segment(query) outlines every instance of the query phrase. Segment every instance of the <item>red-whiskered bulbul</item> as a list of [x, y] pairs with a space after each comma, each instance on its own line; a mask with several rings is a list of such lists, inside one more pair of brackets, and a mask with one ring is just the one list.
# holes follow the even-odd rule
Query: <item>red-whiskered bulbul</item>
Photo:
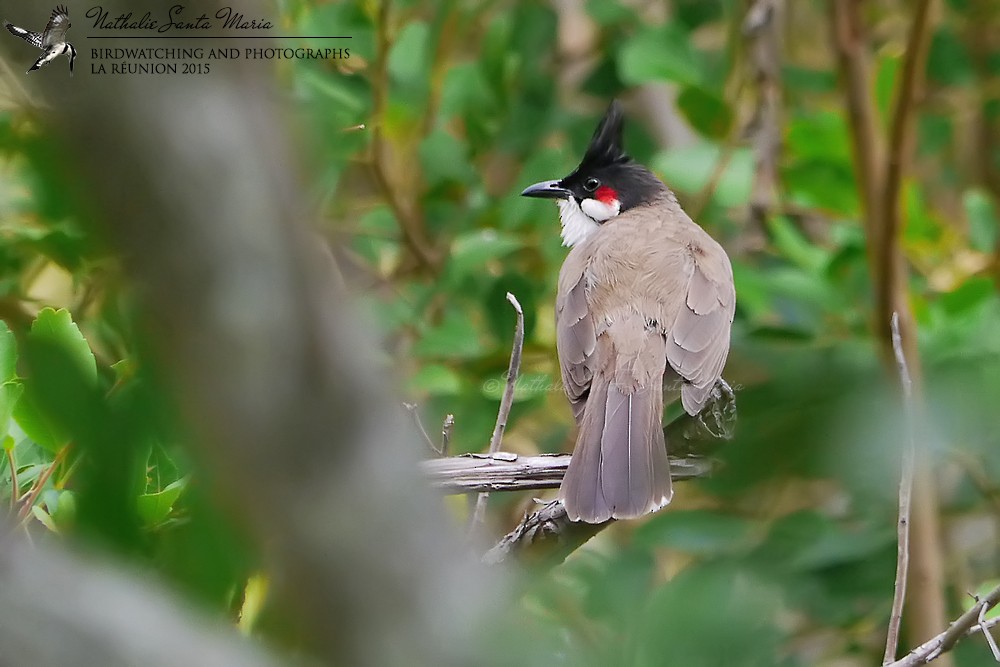
[[622, 144], [623, 112], [614, 101], [596, 130], [580, 165], [564, 179], [535, 184], [522, 191], [523, 196], [558, 199], [563, 244], [571, 248], [560, 271], [556, 304], [557, 346], [563, 384], [579, 428], [574, 452], [558, 494], [571, 520], [593, 523], [638, 517], [667, 505], [673, 496], [662, 423], [663, 391], [679, 387], [683, 408], [693, 416], [708, 403], [728, 355], [736, 299], [731, 265], [725, 250], [682, 210], [673, 192], [646, 168], [625, 154]]

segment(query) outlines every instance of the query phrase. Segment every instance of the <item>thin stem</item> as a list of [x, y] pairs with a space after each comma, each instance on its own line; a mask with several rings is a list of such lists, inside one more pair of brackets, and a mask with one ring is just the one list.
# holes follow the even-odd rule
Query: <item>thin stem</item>
[[909, 560], [911, 500], [914, 473], [915, 447], [915, 433], [912, 391], [912, 383], [904, 351], [899, 324], [899, 314], [894, 312], [890, 324], [892, 344], [896, 359], [903, 396], [906, 440], [903, 445], [901, 474], [898, 495], [897, 558], [893, 600], [886, 640], [883, 665], [888, 665], [895, 660], [898, 644], [907, 584]]
[[36, 481], [30, 493], [25, 500], [18, 515], [18, 521], [23, 522], [31, 512], [32, 508], [45, 485], [58, 466], [65, 457], [71, 445], [67, 444], [56, 454], [51, 464], [39, 477]]
[[[490, 442], [489, 451], [490, 456], [499, 451], [513, 401], [516, 384], [520, 368], [524, 338], [524, 317], [521, 305], [513, 294], [507, 293], [506, 298], [513, 307], [517, 315], [512, 351], [507, 376], [507, 381], [501, 400], [496, 422]], [[489, 493], [485, 492], [478, 495], [469, 526], [470, 534], [474, 534], [484, 519]]]

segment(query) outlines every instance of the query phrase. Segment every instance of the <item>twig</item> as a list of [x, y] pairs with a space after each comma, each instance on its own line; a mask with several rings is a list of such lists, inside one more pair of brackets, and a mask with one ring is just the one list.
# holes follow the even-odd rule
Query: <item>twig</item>
[[907, 656], [890, 664], [886, 667], [913, 667], [929, 663], [952, 649], [959, 639], [979, 631], [985, 632], [998, 623], [1000, 619], [992, 619], [984, 623], [981, 621], [977, 624], [981, 616], [981, 610], [988, 610], [1000, 603], [1000, 585], [991, 591], [951, 624], [949, 628], [911, 651]]
[[422, 435], [426, 445], [438, 456], [444, 456], [443, 451], [436, 446], [425, 429], [420, 418], [418, 410], [418, 405], [415, 403], [404, 402], [403, 405], [411, 415], [418, 429]]
[[442, 456], [446, 456], [449, 450], [452, 433], [455, 423], [455, 419], [453, 414], [447, 414], [442, 425], [441, 434], [441, 444], [440, 451]]
[[21, 522], [25, 521], [43, 488], [57, 467], [65, 457], [66, 454], [71, 445], [68, 444], [58, 451], [49, 467], [37, 478], [31, 491], [26, 498], [18, 515], [18, 521]]
[[[988, 611], [988, 609], [985, 605], [981, 607], [977, 620], [980, 628], [981, 626], [983, 634], [992, 653], [995, 661], [1000, 662], [1000, 647], [998, 647], [988, 627], [986, 627], [986, 621], [985, 617]], [[979, 598], [976, 596], [976, 602], [979, 602]]]
[[[489, 446], [488, 454], [493, 455], [499, 451], [513, 401], [517, 378], [519, 374], [524, 338], [524, 317], [522, 307], [514, 295], [508, 292], [506, 298], [516, 312], [516, 321], [514, 338], [507, 376], [507, 380], [504, 392], [501, 399], [496, 422]], [[485, 491], [478, 496], [469, 526], [470, 535], [476, 532], [483, 521], [489, 493]]]
[[897, 560], [893, 599], [886, 640], [883, 665], [888, 665], [895, 660], [898, 644], [907, 584], [909, 561], [911, 498], [913, 482], [915, 451], [915, 416], [912, 403], [912, 383], [904, 351], [899, 325], [899, 314], [894, 312], [890, 324], [893, 350], [895, 354], [903, 396], [905, 428], [906, 437], [903, 445], [901, 474], [898, 495]]

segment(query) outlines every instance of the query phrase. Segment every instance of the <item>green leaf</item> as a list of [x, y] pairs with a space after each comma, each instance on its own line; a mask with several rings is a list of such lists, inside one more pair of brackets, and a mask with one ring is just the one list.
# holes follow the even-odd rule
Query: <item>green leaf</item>
[[418, 150], [424, 179], [429, 187], [434, 187], [444, 182], [451, 181], [463, 183], [469, 182], [476, 174], [475, 169], [470, 165], [467, 155], [467, 145], [457, 139], [445, 130], [437, 129], [427, 136], [421, 143]]
[[17, 345], [15, 337], [6, 322], [0, 319], [0, 382], [5, 382], [14, 378], [16, 373]]
[[17, 424], [32, 441], [51, 453], [56, 453], [69, 442], [70, 436], [66, 430], [45, 415], [40, 409], [35, 398], [27, 393], [16, 402], [13, 412], [13, 418]]
[[940, 296], [940, 304], [944, 311], [950, 315], [958, 315], [971, 310], [995, 297], [994, 279], [985, 277], [974, 277], [967, 280], [956, 289]]
[[62, 349], [70, 360], [74, 363], [85, 378], [96, 380], [97, 376], [96, 360], [90, 347], [77, 326], [73, 321], [69, 312], [64, 309], [55, 310], [48, 307], [41, 310], [32, 325], [28, 336], [29, 340], [49, 343]]
[[[722, 156], [721, 150], [713, 144], [703, 143], [683, 148], [665, 151], [654, 157], [652, 162], [654, 169], [662, 173], [665, 181], [674, 189], [693, 194], [701, 192], [712, 176], [718, 162]], [[734, 207], [746, 205], [750, 196], [753, 174], [753, 155], [748, 149], [738, 149], [733, 151], [714, 188], [712, 199], [717, 205], [725, 207]]]
[[731, 552], [746, 546], [752, 531], [752, 523], [744, 518], [709, 510], [684, 510], [659, 513], [638, 528], [636, 532], [636, 541], [648, 547], [664, 545], [677, 550], [695, 554], [717, 554], [721, 552]]
[[630, 85], [637, 85], [650, 82], [670, 81], [690, 85], [704, 85], [707, 79], [701, 55], [693, 49], [688, 34], [674, 25], [667, 25], [662, 27], [648, 28], [626, 41], [618, 53], [619, 75], [623, 82]]
[[809, 272], [818, 272], [826, 265], [829, 259], [829, 253], [824, 249], [809, 242], [795, 225], [786, 216], [772, 216], [767, 223], [773, 243], [783, 256]]
[[432, 357], [456, 359], [466, 359], [480, 356], [483, 352], [479, 333], [469, 318], [466, 311], [450, 310], [445, 316], [441, 323], [426, 330], [413, 348], [414, 355], [421, 357]]
[[427, 80], [426, 72], [429, 66], [429, 27], [425, 22], [415, 21], [407, 24], [403, 27], [392, 46], [388, 58], [388, 70], [393, 79], [401, 83], [413, 84]]
[[961, 36], [947, 25], [938, 29], [932, 39], [927, 59], [927, 75], [930, 80], [947, 85], [959, 86], [973, 82], [976, 78], [970, 55], [969, 48]]
[[[26, 341], [30, 347], [58, 352], [61, 364], [72, 364], [74, 372], [60, 372], [68, 377], [80, 378], [92, 384], [96, 384], [97, 376], [96, 360], [86, 341], [66, 310], [60, 309], [44, 308], [33, 322]], [[30, 375], [24, 381], [25, 391], [13, 408], [13, 416], [16, 422], [33, 441], [53, 453], [58, 452], [71, 438], [65, 427], [40, 407], [40, 401], [45, 395], [36, 386], [38, 380]], [[78, 412], [85, 408], [81, 405], [64, 405], [63, 409]], [[57, 378], [47, 378], [48, 382]]]
[[460, 394], [462, 384], [461, 377], [450, 367], [438, 364], [429, 364], [421, 367], [419, 371], [407, 382], [410, 392], [428, 395], [440, 395], [451, 396]]
[[[635, 619], [638, 629], [634, 660], [629, 663], [638, 667], [652, 667], [666, 664], [663, 656], [670, 656], [670, 664], [705, 667], [727, 665], [778, 665], [788, 663], [779, 657], [784, 632], [774, 620], [781, 607], [779, 592], [762, 578], [729, 562], [715, 563], [696, 563], [685, 568], [666, 584], [652, 591], [647, 608]], [[722, 627], [729, 629], [722, 641], [717, 630]]]
[[440, 109], [442, 116], [447, 117], [455, 115], [482, 113], [482, 109], [490, 109], [495, 103], [495, 98], [487, 79], [479, 66], [474, 63], [461, 63], [449, 68], [445, 76], [441, 94]]
[[49, 515], [56, 526], [60, 529], [64, 529], [72, 526], [75, 521], [76, 515], [76, 501], [75, 494], [71, 491], [63, 489], [50, 489], [44, 493], [44, 502]]
[[609, 2], [606, 0], [587, 0], [586, 5], [586, 9], [589, 16], [601, 26], [614, 26], [620, 24], [629, 24], [635, 21], [635, 11], [626, 4], [617, 2]]
[[992, 201], [988, 195], [979, 189], [970, 189], [963, 192], [962, 199], [969, 225], [969, 240], [973, 248], [982, 252], [991, 252], [998, 246], [998, 229], [1000, 229], [1000, 222]]
[[680, 93], [677, 99], [677, 106], [691, 126], [703, 135], [715, 139], [720, 139], [728, 135], [732, 122], [732, 112], [724, 100], [717, 94], [699, 86], [687, 86]]
[[0, 385], [0, 437], [6, 438], [15, 409], [22, 394], [24, 389], [23, 384], [19, 381], [8, 381]]
[[481, 229], [464, 233], [457, 236], [452, 243], [449, 265], [451, 270], [458, 276], [481, 272], [485, 263], [499, 259], [523, 246], [523, 242], [514, 235], [492, 229]]
[[31, 514], [47, 529], [54, 533], [58, 533], [59, 531], [55, 523], [50, 515], [46, 513], [44, 509], [37, 505], [31, 507]]
[[137, 509], [139, 516], [146, 525], [152, 527], [158, 525], [167, 519], [173, 507], [188, 483], [188, 477], [177, 480], [158, 492], [143, 494], [137, 497]]
[[838, 163], [851, 166], [850, 139], [849, 129], [842, 113], [818, 111], [813, 113], [792, 118], [788, 123], [786, 134], [786, 143], [789, 154], [797, 158], [807, 158]]

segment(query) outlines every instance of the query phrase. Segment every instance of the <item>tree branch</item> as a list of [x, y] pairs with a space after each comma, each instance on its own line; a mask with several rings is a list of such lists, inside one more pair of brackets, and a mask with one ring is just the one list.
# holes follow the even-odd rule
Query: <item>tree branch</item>
[[[557, 488], [561, 482], [571, 457], [567, 454], [524, 456], [508, 452], [497, 452], [493, 454], [481, 455], [473, 454], [424, 460], [419, 464], [422, 473], [433, 488], [446, 494], [502, 492]], [[707, 458], [693, 457], [670, 459], [672, 480], [682, 480], [707, 476], [711, 470], [711, 463]]]
[[980, 631], [985, 632], [998, 623], [1000, 619], [994, 619], [984, 622], [980, 621], [981, 613], [995, 607], [1000, 601], [1000, 585], [982, 598], [977, 600], [976, 604], [952, 623], [946, 631], [942, 632], [916, 648], [903, 658], [888, 665], [888, 667], [913, 667], [926, 664], [936, 659], [953, 648], [960, 639]]
[[[535, 488], [555, 488], [560, 484], [571, 457], [564, 455], [520, 458], [511, 453], [487, 458], [477, 457], [475, 464], [458, 463], [453, 459], [426, 461], [422, 464], [426, 475], [436, 476], [434, 483], [438, 488], [455, 488], [454, 492], [460, 492], [463, 484], [478, 488], [485, 486], [493, 490], [513, 490]], [[593, 524], [569, 521], [561, 502], [554, 501], [547, 504], [539, 511], [526, 515], [519, 525], [483, 556], [483, 562], [492, 565], [501, 563], [514, 556], [555, 565], [605, 527], [613, 523]], [[671, 457], [671, 478], [678, 481], [709, 475], [712, 468], [711, 461], [694, 453], [705, 454], [722, 441], [732, 437], [736, 418], [735, 395], [731, 387], [721, 377], [713, 391], [713, 400], [700, 415], [692, 416], [685, 413], [672, 421], [664, 428], [665, 438], [674, 453], [684, 453], [686, 457]]]

